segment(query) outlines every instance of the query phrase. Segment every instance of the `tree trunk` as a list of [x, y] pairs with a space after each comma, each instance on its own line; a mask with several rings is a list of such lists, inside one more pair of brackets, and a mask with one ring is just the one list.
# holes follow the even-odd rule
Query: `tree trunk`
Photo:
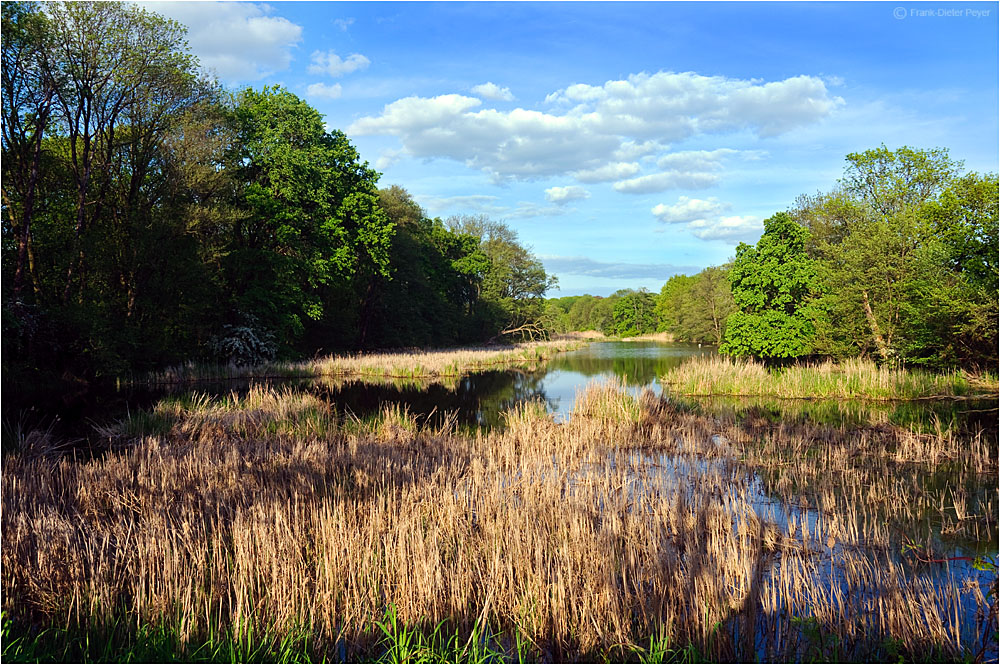
[[871, 328], [876, 347], [879, 354], [883, 361], [888, 360], [891, 352], [890, 348], [883, 337], [882, 333], [871, 306], [867, 290], [862, 290], [863, 304], [866, 318]]

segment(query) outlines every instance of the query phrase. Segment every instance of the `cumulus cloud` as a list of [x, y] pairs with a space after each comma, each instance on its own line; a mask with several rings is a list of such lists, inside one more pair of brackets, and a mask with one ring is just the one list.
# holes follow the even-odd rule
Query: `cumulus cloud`
[[431, 214], [440, 215], [465, 214], [483, 214], [503, 219], [521, 219], [539, 217], [561, 216], [570, 213], [568, 209], [560, 205], [542, 205], [534, 202], [520, 201], [515, 205], [511, 206], [499, 204], [499, 197], [490, 195], [459, 195], [450, 197], [438, 197], [416, 196], [416, 201]]
[[576, 275], [609, 279], [647, 279], [664, 281], [675, 274], [684, 274], [696, 272], [701, 269], [693, 266], [678, 266], [671, 264], [643, 264], [619, 262], [602, 262], [583, 257], [542, 256], [541, 259], [547, 272], [551, 274]]
[[461, 213], [459, 212], [472, 213], [497, 214], [507, 209], [496, 204], [500, 197], [489, 195], [459, 195], [461, 196], [440, 197], [414, 196], [415, 200], [431, 214]]
[[363, 55], [355, 53], [342, 60], [333, 50], [326, 52], [314, 51], [311, 56], [311, 63], [308, 68], [308, 72], [314, 74], [326, 74], [332, 77], [340, 77], [358, 70], [366, 69], [370, 64], [370, 60]]
[[730, 208], [731, 204], [723, 204], [713, 197], [706, 200], [697, 199], [681, 196], [675, 204], [671, 205], [659, 204], [652, 209], [652, 213], [661, 221], [670, 224], [690, 223], [699, 220], [714, 218]]
[[339, 18], [334, 20], [333, 24], [342, 31], [346, 32], [348, 29], [356, 20], [352, 17], [346, 18]]
[[[718, 149], [710, 151], [682, 151], [668, 154], [658, 158], [657, 165], [661, 172], [616, 182], [612, 187], [621, 193], [644, 194], [674, 189], [702, 189], [715, 186], [721, 178], [717, 173], [722, 167], [724, 158], [733, 155], [739, 155], [740, 151], [729, 149]], [[755, 153], [748, 151], [752, 159]]]
[[620, 193], [641, 194], [659, 192], [671, 189], [703, 189], [716, 185], [720, 179], [718, 175], [706, 173], [686, 173], [679, 170], [642, 176], [635, 178], [614, 183], [613, 188]]
[[688, 224], [688, 230], [696, 237], [707, 240], [723, 240], [735, 244], [741, 241], [755, 242], [764, 231], [762, 220], [754, 216], [731, 216], [712, 220], [697, 220]]
[[258, 80], [276, 72], [287, 69], [292, 61], [292, 49], [302, 40], [302, 27], [280, 16], [272, 16], [273, 8], [265, 4], [228, 2], [147, 2], [141, 4], [147, 9], [177, 21], [188, 28], [187, 38], [192, 52], [198, 57], [203, 67], [214, 72], [224, 81], [230, 82]]
[[380, 154], [375, 163], [376, 168], [381, 169], [389, 168], [399, 162], [403, 155], [401, 150], [385, 150]]
[[[728, 153], [716, 151], [690, 152], [687, 166], [663, 153], [668, 143], [708, 134], [747, 131], [770, 137], [822, 119], [843, 101], [830, 95], [820, 77], [800, 76], [774, 82], [701, 76], [693, 73], [660, 72], [652, 75], [644, 73], [596, 86], [577, 83], [548, 96], [547, 101], [557, 109], [549, 112], [521, 108], [505, 111], [482, 107], [482, 99], [453, 94], [429, 98], [409, 97], [387, 104], [380, 115], [358, 119], [348, 130], [352, 135], [390, 135], [398, 137], [405, 153], [418, 158], [449, 158], [489, 173], [495, 180], [528, 179], [572, 174], [581, 182], [619, 181], [619, 191], [638, 192], [660, 191], [673, 187], [706, 187], [718, 181], [713, 171]], [[650, 159], [659, 156], [663, 173], [644, 175], [635, 182], [627, 180], [640, 172], [636, 159]], [[475, 90], [483, 99], [493, 99], [486, 93], [486, 83]]]
[[310, 84], [307, 88], [307, 95], [311, 97], [316, 97], [330, 99], [335, 99], [340, 97], [342, 93], [342, 89], [340, 84], [329, 85], [321, 82]]
[[514, 97], [509, 88], [505, 87], [501, 87], [491, 82], [472, 87], [471, 92], [484, 99], [500, 101], [513, 101]]
[[639, 164], [634, 162], [629, 163], [623, 162], [613, 162], [597, 168], [572, 172], [571, 175], [581, 182], [586, 183], [595, 183], [612, 181], [630, 177], [636, 174], [641, 170]]
[[759, 217], [751, 216], [723, 216], [732, 208], [731, 204], [718, 201], [717, 198], [699, 199], [682, 196], [673, 205], [659, 204], [652, 208], [651, 213], [661, 221], [668, 224], [684, 224], [686, 229], [694, 236], [706, 240], [724, 240], [734, 244], [740, 241], [755, 241], [763, 231], [763, 224]]
[[586, 199], [590, 197], [590, 193], [584, 188], [577, 186], [572, 186], [560, 187], [556, 186], [545, 190], [545, 198], [550, 202], [558, 205], [562, 205], [571, 201], [576, 200]]

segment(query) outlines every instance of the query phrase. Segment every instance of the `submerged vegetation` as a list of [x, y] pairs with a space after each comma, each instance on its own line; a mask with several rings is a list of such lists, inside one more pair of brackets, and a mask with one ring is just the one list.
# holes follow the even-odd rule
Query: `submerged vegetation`
[[[342, 418], [316, 397], [260, 387], [239, 398], [173, 400], [157, 407], [158, 418], [137, 414], [105, 432], [111, 447], [106, 454], [83, 462], [46, 452], [44, 437], [28, 450], [6, 459], [2, 491], [5, 642], [15, 654], [77, 654], [116, 627], [119, 643], [139, 654], [154, 637], [193, 661], [228, 643], [239, 658], [529, 660], [700, 658], [786, 660], [965, 659], [996, 652], [996, 575], [971, 566], [989, 567], [996, 540], [996, 495], [996, 440], [980, 434], [970, 440], [885, 426], [875, 430], [711, 418], [680, 410], [648, 393], [636, 398], [612, 382], [581, 393], [571, 418], [561, 425], [532, 403], [508, 411], [505, 429], [461, 434], [449, 425], [423, 427], [407, 411], [389, 407], [370, 423]], [[955, 542], [988, 543], [986, 550], [955, 553]]]

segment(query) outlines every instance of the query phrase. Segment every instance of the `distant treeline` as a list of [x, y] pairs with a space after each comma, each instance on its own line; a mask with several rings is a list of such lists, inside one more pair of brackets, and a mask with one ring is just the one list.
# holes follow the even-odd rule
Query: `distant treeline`
[[531, 330], [541, 314], [543, 293], [554, 281], [508, 227], [485, 218], [429, 219], [402, 187], [378, 187], [378, 174], [365, 163], [341, 131], [326, 128], [320, 113], [282, 87], [228, 91], [201, 74], [184, 41], [185, 27], [130, 3], [3, 3], [3, 7], [2, 280], [4, 382], [19, 385], [61, 375], [70, 379], [148, 370], [193, 359], [245, 363], [355, 349], [471, 343]]
[[847, 156], [845, 175], [830, 192], [800, 197], [793, 208], [764, 220], [764, 233], [755, 246], [740, 243], [732, 261], [691, 276], [672, 276], [657, 295], [642, 291], [619, 291], [607, 299], [588, 296], [548, 299], [544, 320], [551, 331], [594, 330], [625, 336], [665, 330], [680, 340], [718, 343], [725, 354], [771, 358], [871, 356], [883, 362], [940, 367], [957, 366], [995, 368], [998, 361], [998, 175], [963, 172], [963, 163], [952, 160], [946, 149], [920, 150], [905, 147], [892, 151], [884, 146]]

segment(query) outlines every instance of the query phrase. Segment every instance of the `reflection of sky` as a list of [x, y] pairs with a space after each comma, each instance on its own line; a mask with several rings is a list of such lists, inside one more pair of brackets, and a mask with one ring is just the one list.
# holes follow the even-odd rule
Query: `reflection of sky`
[[649, 388], [659, 395], [663, 391], [658, 378], [670, 369], [694, 356], [714, 354], [714, 348], [695, 344], [667, 344], [655, 342], [598, 342], [578, 350], [558, 355], [544, 368], [539, 387], [548, 400], [550, 410], [558, 421], [566, 420], [573, 406], [576, 398], [591, 383], [602, 383], [619, 378], [624, 382], [629, 393], [638, 396], [644, 388]]

